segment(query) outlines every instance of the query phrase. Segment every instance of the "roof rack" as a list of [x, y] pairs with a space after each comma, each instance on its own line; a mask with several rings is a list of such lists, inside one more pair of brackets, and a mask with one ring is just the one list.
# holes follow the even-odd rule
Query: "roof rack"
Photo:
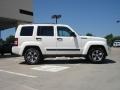
[[57, 24], [55, 23], [21, 23], [21, 25], [28, 24]]

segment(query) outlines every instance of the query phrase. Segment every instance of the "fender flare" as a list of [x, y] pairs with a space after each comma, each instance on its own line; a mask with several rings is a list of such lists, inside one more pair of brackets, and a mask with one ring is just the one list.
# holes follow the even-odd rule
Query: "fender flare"
[[102, 41], [88, 41], [85, 45], [82, 53], [83, 55], [87, 55], [88, 52], [91, 46], [103, 46], [105, 49], [106, 51], [106, 43]]
[[39, 48], [41, 51], [43, 55], [45, 52], [43, 49], [44, 49], [42, 45], [38, 42], [28, 41], [30, 42], [24, 42], [21, 46], [20, 55], [23, 55], [24, 49], [27, 47], [39, 47]]

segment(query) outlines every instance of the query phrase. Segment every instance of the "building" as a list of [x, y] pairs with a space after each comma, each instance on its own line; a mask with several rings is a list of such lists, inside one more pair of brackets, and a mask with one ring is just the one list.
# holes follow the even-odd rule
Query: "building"
[[[0, 31], [3, 30], [10, 28], [15, 27], [19, 24], [24, 23], [32, 23], [33, 19], [33, 7], [32, 3], [33, 5], [33, 0], [0, 0]], [[0, 35], [1, 37], [1, 33]]]

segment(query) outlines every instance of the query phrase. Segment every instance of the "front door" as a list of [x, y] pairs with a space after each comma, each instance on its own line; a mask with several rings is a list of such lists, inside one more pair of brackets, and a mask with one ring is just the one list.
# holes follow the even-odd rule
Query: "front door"
[[[57, 27], [57, 38], [56, 36], [57, 42], [57, 47], [56, 51], [57, 55], [75, 55], [80, 54], [80, 51], [78, 43], [77, 37], [73, 31], [71, 31], [68, 27], [58, 26]], [[73, 34], [73, 32], [74, 33], [74, 37]]]

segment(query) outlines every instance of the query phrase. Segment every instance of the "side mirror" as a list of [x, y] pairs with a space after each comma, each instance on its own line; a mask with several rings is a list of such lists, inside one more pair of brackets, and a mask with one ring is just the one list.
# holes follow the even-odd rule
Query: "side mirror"
[[76, 37], [76, 34], [73, 32], [71, 32], [71, 36]]

